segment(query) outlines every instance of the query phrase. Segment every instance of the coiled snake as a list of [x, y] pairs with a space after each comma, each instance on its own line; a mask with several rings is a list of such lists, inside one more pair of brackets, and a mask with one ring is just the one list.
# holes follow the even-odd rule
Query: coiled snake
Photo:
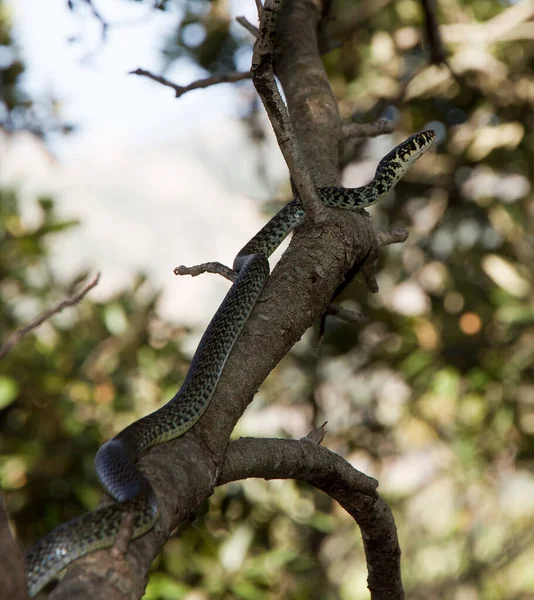
[[[98, 549], [112, 546], [126, 511], [134, 515], [133, 538], [141, 536], [153, 527], [158, 517], [158, 506], [155, 494], [148, 481], [135, 464], [152, 446], [169, 441], [182, 435], [196, 423], [210, 403], [230, 352], [248, 319], [269, 276], [268, 258], [288, 234], [303, 221], [305, 213], [301, 201], [297, 199], [289, 203], [263, 227], [236, 256], [233, 267], [237, 274], [236, 279], [202, 337], [184, 382], [177, 394], [159, 410], [135, 422], [101, 447], [96, 455], [96, 470], [102, 484], [108, 493], [116, 502], [86, 514], [57, 528], [32, 547], [26, 556], [28, 590], [32, 597], [60, 571], [76, 559]], [[435, 131], [429, 130], [412, 136], [396, 147], [381, 160], [372, 181], [363, 187], [349, 189], [330, 187], [319, 188], [320, 197], [325, 205], [349, 210], [372, 205], [385, 196], [414, 163], [434, 142]]]

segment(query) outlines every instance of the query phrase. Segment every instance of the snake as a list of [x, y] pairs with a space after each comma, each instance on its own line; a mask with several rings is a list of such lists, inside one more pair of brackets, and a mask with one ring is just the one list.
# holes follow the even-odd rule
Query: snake
[[[233, 266], [236, 275], [234, 282], [202, 336], [182, 385], [174, 397], [158, 410], [131, 424], [98, 449], [95, 461], [96, 472], [108, 495], [115, 501], [63, 524], [36, 543], [26, 555], [26, 578], [29, 595], [33, 597], [62, 570], [75, 560], [87, 554], [113, 545], [126, 513], [133, 514], [131, 540], [140, 537], [153, 528], [159, 516], [157, 497], [147, 478], [137, 466], [138, 461], [152, 447], [180, 437], [198, 421], [209, 405], [216, 390], [229, 355], [251, 314], [270, 273], [268, 258], [291, 231], [304, 221], [305, 211], [302, 201], [297, 197], [282, 208], [236, 255]], [[372, 182], [356, 188], [317, 187], [321, 202], [328, 207], [353, 210], [373, 205], [385, 196], [433, 143], [437, 134], [432, 130], [426, 130], [411, 136], [388, 153], [379, 163]]]

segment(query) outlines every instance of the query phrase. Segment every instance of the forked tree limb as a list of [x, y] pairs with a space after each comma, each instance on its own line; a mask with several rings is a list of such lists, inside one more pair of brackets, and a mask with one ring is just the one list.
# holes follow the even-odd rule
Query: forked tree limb
[[[328, 307], [335, 290], [349, 269], [363, 265], [377, 244], [370, 220], [346, 211], [328, 210], [328, 219], [318, 225], [309, 222], [298, 228], [288, 249], [272, 273], [250, 318], [228, 359], [212, 402], [199, 422], [182, 437], [152, 449], [138, 462], [157, 494], [161, 514], [156, 527], [144, 536], [132, 542], [124, 560], [114, 557], [110, 549], [96, 552], [76, 562], [52, 594], [51, 600], [74, 600], [100, 598], [123, 600], [142, 597], [151, 564], [172, 531], [185, 525], [201, 502], [210, 496], [221, 472], [231, 432], [264, 379], [303, 334]], [[275, 70], [282, 83], [298, 145], [319, 186], [339, 184], [337, 163], [340, 123], [337, 107], [319, 57], [316, 33], [322, 10], [320, 0], [286, 0], [275, 46], [276, 55]], [[374, 539], [380, 540], [380, 532], [387, 530], [388, 515], [384, 513], [376, 522], [368, 516]], [[271, 7], [276, 0], [269, 0], [263, 9], [259, 40], [267, 33], [273, 37], [275, 32], [264, 25], [263, 20], [272, 18]], [[281, 128], [281, 143], [287, 155], [289, 135]], [[279, 115], [282, 125], [287, 121], [282, 111]], [[273, 40], [264, 40], [262, 44], [271, 45]]]

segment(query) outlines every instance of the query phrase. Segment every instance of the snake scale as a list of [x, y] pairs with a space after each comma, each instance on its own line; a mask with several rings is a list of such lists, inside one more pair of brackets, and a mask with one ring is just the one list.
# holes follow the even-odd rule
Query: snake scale
[[[214, 394], [229, 355], [252, 311], [269, 275], [268, 258], [290, 232], [303, 221], [305, 214], [303, 204], [296, 198], [279, 211], [244, 247], [236, 256], [233, 266], [237, 277], [202, 337], [183, 384], [175, 396], [159, 410], [135, 422], [101, 447], [96, 456], [96, 470], [101, 483], [115, 502], [64, 524], [39, 541], [26, 555], [28, 593], [33, 597], [60, 571], [76, 559], [98, 549], [112, 546], [126, 512], [134, 514], [133, 539], [143, 535], [153, 527], [158, 517], [158, 506], [155, 492], [135, 463], [153, 446], [180, 437], [195, 424], [207, 408]], [[427, 130], [410, 137], [387, 154], [379, 163], [373, 180], [367, 185], [351, 189], [328, 187], [318, 188], [321, 200], [327, 206], [349, 210], [372, 205], [385, 196], [435, 140], [435, 131]]]

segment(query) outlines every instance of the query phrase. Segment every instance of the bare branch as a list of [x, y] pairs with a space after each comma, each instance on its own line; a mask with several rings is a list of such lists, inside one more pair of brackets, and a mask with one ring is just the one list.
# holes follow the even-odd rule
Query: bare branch
[[381, 119], [371, 123], [347, 123], [342, 126], [339, 143], [339, 164], [342, 169], [360, 155], [363, 144], [367, 138], [389, 133], [394, 132], [394, 122]]
[[200, 275], [207, 272], [208, 273], [219, 274], [233, 283], [238, 275], [234, 270], [219, 262], [215, 261], [213, 262], [203, 263], [189, 267], [182, 265], [176, 267], [173, 271], [175, 275], [190, 275], [193, 277]]
[[259, 31], [257, 27], [252, 24], [243, 16], [238, 16], [235, 20], [240, 24], [256, 38], [258, 37]]
[[362, 275], [364, 279], [365, 284], [369, 292], [374, 293], [379, 293], [379, 288], [375, 273], [377, 261], [375, 260], [368, 260], [363, 266], [361, 270]]
[[106, 40], [109, 24], [98, 10], [92, 1], [93, 0], [84, 0], [89, 7], [92, 13], [96, 20], [100, 23], [102, 31], [101, 34], [103, 43]]
[[375, 137], [383, 134], [392, 133], [394, 130], [394, 123], [391, 121], [381, 119], [371, 123], [347, 123], [342, 126], [340, 141], [342, 143], [349, 139], [356, 138], [360, 138]]
[[128, 73], [146, 77], [174, 90], [176, 99], [180, 97], [187, 92], [198, 89], [203, 89], [221, 83], [232, 83], [251, 78], [251, 72], [235, 72], [224, 74], [211, 76], [204, 79], [197, 80], [186, 86], [181, 86], [174, 83], [161, 76], [156, 75], [149, 71], [139, 68]]
[[253, 477], [268, 479], [297, 479], [308, 483], [321, 490], [337, 501], [353, 518], [361, 529], [368, 569], [368, 585], [372, 600], [400, 600], [404, 598], [400, 568], [400, 551], [395, 523], [390, 509], [376, 492], [377, 482], [352, 467], [347, 461], [318, 444], [303, 440], [257, 439], [244, 438], [229, 443], [225, 461], [218, 482], [219, 486], [232, 481]]
[[369, 322], [369, 318], [365, 315], [345, 308], [336, 304], [331, 304], [328, 309], [327, 313], [345, 321], [352, 323], [360, 324]]
[[282, 99], [275, 80], [273, 68], [274, 51], [278, 21], [282, 0], [266, 0], [262, 13], [259, 35], [255, 43], [251, 68], [253, 82], [267, 112], [277, 139], [281, 151], [288, 166], [292, 179], [305, 208], [307, 216], [315, 223], [323, 222], [325, 218], [325, 209], [320, 199], [314, 183], [305, 163], [304, 157], [301, 152], [285, 105]]
[[54, 307], [43, 312], [29, 323], [11, 335], [5, 343], [0, 348], [0, 359], [4, 357], [25, 335], [35, 329], [47, 320], [56, 314], [60, 313], [65, 308], [74, 305], [81, 301], [88, 292], [97, 285], [100, 277], [100, 273], [98, 273], [95, 278], [76, 294], [60, 302]]
[[229, 443], [225, 460], [216, 485], [223, 485], [232, 481], [250, 478], [279, 479], [296, 479], [309, 482], [322, 481], [321, 489], [337, 484], [340, 488], [350, 489], [355, 494], [360, 494], [377, 499], [378, 481], [356, 470], [343, 458], [317, 443], [309, 444], [309, 439], [304, 442], [300, 440], [263, 438], [241, 438]]
[[406, 241], [410, 233], [405, 229], [399, 228], [383, 232], [377, 232], [376, 236], [379, 246], [384, 246], [396, 243], [402, 243]]
[[371, 293], [376, 293], [380, 290], [376, 278], [376, 269], [379, 257], [378, 248], [382, 246], [404, 242], [408, 236], [407, 230], [400, 228], [402, 229], [396, 229], [385, 232], [376, 232], [376, 238], [377, 244], [372, 250], [369, 255], [361, 270], [362, 275], [367, 288]]

